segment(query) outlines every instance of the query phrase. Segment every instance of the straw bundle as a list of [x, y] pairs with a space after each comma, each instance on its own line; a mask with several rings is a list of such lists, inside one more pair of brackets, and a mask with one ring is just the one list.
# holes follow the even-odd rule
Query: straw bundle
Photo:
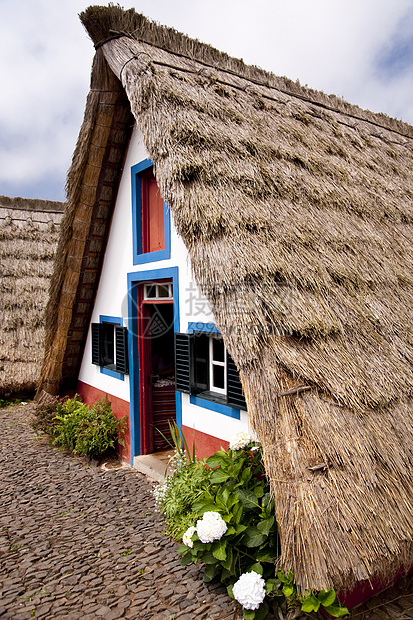
[[0, 196], [0, 246], [1, 282], [2, 294], [0, 298], [1, 327], [0, 332], [0, 396], [34, 391], [44, 353], [44, 311], [48, 297], [48, 293], [63, 207], [63, 203]]
[[[91, 7], [80, 17], [98, 49], [93, 81], [108, 80], [102, 57], [122, 84], [152, 160], [162, 194], [170, 206], [174, 222], [187, 247], [196, 279], [211, 304], [216, 321], [242, 377], [250, 418], [263, 444], [267, 472], [274, 492], [282, 546], [281, 567], [294, 570], [299, 587], [317, 589], [350, 585], [376, 575], [389, 575], [396, 564], [412, 565], [413, 515], [412, 497], [413, 391], [412, 263], [413, 127], [367, 111], [254, 68], [147, 20], [131, 11], [113, 7]], [[75, 164], [69, 187], [72, 197], [77, 192]], [[62, 365], [44, 378], [60, 381]], [[95, 113], [90, 103], [87, 114]]]

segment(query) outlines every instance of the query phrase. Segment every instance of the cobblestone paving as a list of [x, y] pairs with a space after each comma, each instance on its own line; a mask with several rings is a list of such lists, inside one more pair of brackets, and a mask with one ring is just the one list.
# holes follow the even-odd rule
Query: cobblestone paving
[[[163, 620], [239, 620], [242, 616], [229, 599], [224, 588], [217, 584], [202, 584], [202, 571], [195, 566], [181, 567], [176, 555], [176, 545], [165, 537], [159, 515], [155, 513], [151, 489], [145, 477], [131, 468], [113, 469], [104, 472], [88, 464], [85, 460], [55, 449], [44, 440], [37, 440], [29, 425], [33, 404], [0, 409], [0, 620], [52, 619], [113, 620], [120, 618]], [[411, 577], [400, 582], [362, 607], [354, 610], [352, 616], [356, 620], [413, 620], [413, 582]]]
[[85, 460], [54, 449], [45, 441], [35, 441], [29, 422], [32, 404], [0, 410], [0, 618], [17, 620], [66, 618], [88, 620], [127, 618], [146, 620], [236, 619], [240, 617], [223, 588], [216, 584], [206, 586], [202, 581], [202, 571], [195, 567], [181, 567], [176, 554], [176, 545], [163, 535], [160, 517], [155, 513], [151, 487], [145, 477], [131, 468], [102, 471], [89, 465]]

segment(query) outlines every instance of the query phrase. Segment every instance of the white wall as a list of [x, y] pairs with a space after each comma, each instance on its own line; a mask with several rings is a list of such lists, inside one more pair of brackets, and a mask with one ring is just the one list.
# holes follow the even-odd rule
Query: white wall
[[[135, 126], [132, 136], [119, 188], [95, 303], [90, 322], [99, 322], [99, 315], [122, 317], [127, 327], [127, 274], [149, 270], [177, 266], [179, 271], [180, 331], [186, 333], [190, 321], [210, 323], [214, 321], [209, 305], [196, 286], [192, 276], [186, 249], [173, 224], [171, 228], [171, 259], [140, 265], [133, 265], [131, 167], [148, 157], [140, 132]], [[237, 431], [246, 429], [248, 425], [248, 417], [246, 412], [242, 412], [240, 421], [189, 403], [189, 396], [182, 394], [182, 424], [218, 438], [229, 440]], [[124, 381], [102, 374], [99, 367], [91, 364], [91, 337], [89, 328], [87, 341], [79, 375], [79, 380], [107, 393], [130, 402], [130, 386], [129, 375], [125, 376]]]

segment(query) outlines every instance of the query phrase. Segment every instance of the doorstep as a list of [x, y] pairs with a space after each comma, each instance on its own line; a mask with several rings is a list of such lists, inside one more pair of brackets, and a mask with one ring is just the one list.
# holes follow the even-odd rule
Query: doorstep
[[135, 456], [133, 460], [133, 467], [153, 480], [160, 483], [164, 482], [165, 475], [169, 476], [173, 474], [173, 469], [169, 463], [174, 453], [171, 449], [168, 451], [155, 453], [151, 454]]

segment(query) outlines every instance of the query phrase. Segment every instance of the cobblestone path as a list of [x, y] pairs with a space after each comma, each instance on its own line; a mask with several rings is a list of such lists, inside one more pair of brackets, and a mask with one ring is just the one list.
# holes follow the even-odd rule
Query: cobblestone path
[[159, 514], [155, 513], [151, 487], [144, 476], [131, 468], [102, 471], [89, 465], [85, 460], [54, 449], [44, 440], [36, 441], [29, 423], [32, 404], [0, 409], [0, 618], [17, 620], [66, 618], [86, 620], [128, 618], [143, 620], [235, 619], [239, 617], [224, 589], [216, 584], [205, 586], [202, 581], [202, 571], [195, 567], [181, 567], [176, 554], [176, 546], [164, 534]]
[[[61, 618], [91, 620], [126, 618], [149, 620], [239, 620], [243, 616], [233, 606], [224, 588], [217, 584], [202, 584], [202, 571], [194, 566], [181, 567], [176, 554], [176, 545], [165, 536], [159, 515], [155, 513], [151, 489], [145, 477], [129, 467], [104, 471], [90, 466], [85, 460], [53, 448], [44, 440], [38, 441], [29, 425], [33, 404], [0, 409], [0, 620], [52, 619]], [[410, 576], [354, 611], [351, 616], [355, 620], [413, 620], [413, 580]]]

